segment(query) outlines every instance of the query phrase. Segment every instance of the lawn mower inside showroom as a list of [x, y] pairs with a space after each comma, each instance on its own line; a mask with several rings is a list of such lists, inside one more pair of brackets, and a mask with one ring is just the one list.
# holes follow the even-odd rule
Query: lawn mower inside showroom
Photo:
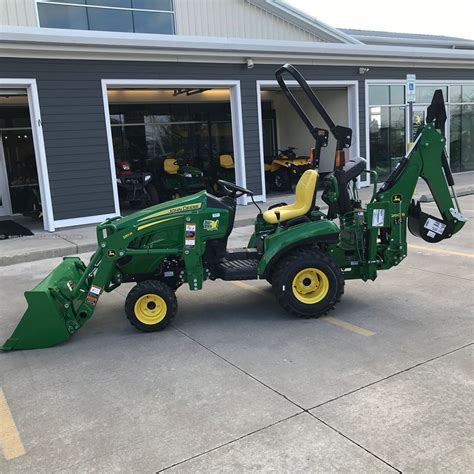
[[[375, 280], [378, 271], [395, 267], [407, 256], [407, 230], [430, 243], [437, 243], [457, 233], [466, 221], [459, 208], [453, 187], [454, 183], [446, 154], [444, 130], [446, 113], [441, 91], [435, 91], [425, 123], [418, 128], [412, 149], [403, 157], [387, 180], [378, 189], [376, 172], [365, 170], [365, 160], [359, 157], [348, 159], [347, 149], [351, 146], [352, 130], [334, 123], [303, 77], [293, 66], [286, 64], [276, 72], [276, 78], [283, 92], [315, 140], [310, 169], [306, 170], [297, 183], [295, 201], [290, 204], [281, 203], [257, 214], [254, 231], [246, 248], [228, 249], [227, 242], [233, 228], [238, 197], [247, 196], [255, 203], [252, 191], [219, 179], [222, 197], [217, 197], [204, 191], [150, 207], [127, 216], [109, 219], [97, 226], [98, 247], [87, 265], [76, 257], [66, 257], [60, 265], [32, 290], [25, 293], [29, 308], [1, 350], [46, 348], [66, 341], [91, 318], [103, 292], [111, 292], [125, 282], [137, 282], [126, 297], [125, 312], [131, 324], [142, 331], [160, 331], [170, 324], [177, 312], [176, 289], [186, 283], [192, 291], [199, 291], [206, 281], [220, 279], [227, 281], [265, 279], [272, 285], [277, 300], [286, 311], [299, 317], [316, 317], [326, 313], [342, 299], [345, 279]], [[285, 82], [284, 73], [295, 79], [327, 125], [327, 129], [315, 127]], [[412, 198], [419, 176], [428, 183], [441, 217], [426, 214]], [[322, 148], [327, 146], [330, 132], [336, 139], [334, 170], [318, 182], [318, 166]], [[374, 188], [370, 202], [363, 203], [358, 199], [357, 178], [364, 171], [371, 174]], [[322, 190], [321, 200], [329, 207], [325, 214], [315, 204], [317, 187]]]

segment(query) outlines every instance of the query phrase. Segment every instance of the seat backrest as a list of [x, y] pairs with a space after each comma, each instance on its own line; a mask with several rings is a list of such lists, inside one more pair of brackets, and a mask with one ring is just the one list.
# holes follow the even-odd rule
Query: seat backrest
[[228, 154], [224, 154], [219, 156], [219, 164], [221, 167], [229, 169], [230, 168], [234, 168], [234, 162], [232, 156]]
[[313, 169], [310, 169], [305, 171], [299, 180], [296, 187], [295, 205], [302, 208], [302, 215], [307, 213], [311, 211], [314, 206], [314, 204], [318, 175], [317, 171]]
[[176, 162], [175, 158], [168, 158], [164, 160], [164, 171], [169, 174], [177, 174], [179, 167], [176, 163]]

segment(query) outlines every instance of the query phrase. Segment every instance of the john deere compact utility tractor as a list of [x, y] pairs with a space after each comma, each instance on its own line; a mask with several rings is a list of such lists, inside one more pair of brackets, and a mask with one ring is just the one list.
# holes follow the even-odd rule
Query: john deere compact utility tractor
[[[449, 188], [454, 184], [445, 152], [444, 126], [446, 115], [441, 92], [437, 91], [427, 112], [427, 123], [419, 128], [413, 148], [400, 162], [388, 180], [378, 190], [374, 171], [374, 191], [370, 202], [363, 204], [357, 197], [356, 179], [366, 166], [362, 158], [347, 160], [345, 150], [350, 147], [352, 132], [349, 128], [335, 125], [299, 72], [290, 65], [285, 65], [275, 73], [280, 86], [315, 140], [313, 168], [306, 171], [298, 181], [294, 203], [279, 205], [257, 215], [254, 232], [246, 248], [227, 249], [227, 241], [233, 227], [237, 198], [246, 195], [253, 199], [251, 191], [225, 181], [220, 181], [224, 196], [219, 198], [202, 191], [190, 196], [154, 206], [131, 215], [107, 220], [97, 227], [98, 248], [87, 265], [78, 258], [67, 258], [33, 290], [26, 292], [28, 309], [12, 335], [3, 345], [2, 350], [44, 348], [67, 340], [91, 318], [103, 292], [110, 292], [125, 282], [137, 282], [126, 298], [125, 313], [132, 325], [143, 331], [159, 331], [171, 322], [177, 311], [176, 288], [186, 283], [192, 291], [200, 290], [206, 280], [241, 280], [264, 279], [271, 283], [278, 302], [289, 312], [297, 316], [314, 317], [325, 313], [341, 300], [346, 279], [375, 280], [377, 272], [398, 265], [407, 255], [407, 225], [412, 233], [433, 244], [450, 237], [461, 229], [465, 222], [455, 198], [451, 197]], [[329, 133], [333, 134], [337, 142], [334, 172], [326, 176], [322, 200], [329, 206], [326, 214], [314, 205], [318, 176], [317, 168], [322, 147], [327, 146]], [[330, 129], [315, 128], [283, 80], [285, 71], [294, 77]], [[440, 212], [440, 217], [426, 215], [412, 198], [419, 176], [428, 183]]]

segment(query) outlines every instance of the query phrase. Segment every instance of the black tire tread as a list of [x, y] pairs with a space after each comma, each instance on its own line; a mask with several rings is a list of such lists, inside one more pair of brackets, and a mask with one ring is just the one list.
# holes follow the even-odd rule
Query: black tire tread
[[[163, 330], [171, 323], [177, 312], [177, 300], [174, 290], [164, 283], [157, 280], [146, 280], [139, 283], [131, 289], [126, 298], [125, 303], [125, 312], [130, 324], [141, 331], [148, 332], [154, 332]], [[154, 293], [163, 297], [166, 302], [168, 311], [164, 320], [153, 326], [147, 326], [139, 322], [134, 315], [134, 306], [137, 299], [142, 295], [149, 293]]]
[[[286, 311], [294, 316], [305, 318], [316, 318], [328, 313], [328, 311], [334, 309], [335, 305], [340, 302], [344, 291], [344, 286], [345, 282], [343, 273], [341, 269], [331, 257], [322, 251], [315, 247], [301, 247], [292, 251], [279, 262], [272, 273], [272, 285], [275, 291], [279, 303]], [[299, 312], [293, 308], [285, 294], [279, 290], [282, 286], [288, 275], [288, 268], [296, 262], [303, 261], [307, 262], [311, 258], [316, 258], [332, 268], [336, 276], [337, 282], [337, 291], [323, 309], [317, 313], [310, 315]]]

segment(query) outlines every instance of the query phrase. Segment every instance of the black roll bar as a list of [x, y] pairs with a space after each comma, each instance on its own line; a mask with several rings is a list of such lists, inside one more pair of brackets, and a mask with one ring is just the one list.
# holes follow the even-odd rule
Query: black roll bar
[[[352, 131], [350, 128], [336, 125], [324, 107], [314, 93], [302, 75], [295, 67], [290, 64], [285, 64], [278, 69], [275, 74], [278, 83], [281, 89], [316, 141], [320, 141], [324, 131], [327, 135], [327, 130], [322, 129], [315, 127], [291, 91], [283, 78], [283, 74], [286, 72], [296, 80], [312, 104], [316, 109], [337, 141], [337, 151], [351, 146]], [[322, 146], [327, 146], [327, 136], [326, 141]]]

